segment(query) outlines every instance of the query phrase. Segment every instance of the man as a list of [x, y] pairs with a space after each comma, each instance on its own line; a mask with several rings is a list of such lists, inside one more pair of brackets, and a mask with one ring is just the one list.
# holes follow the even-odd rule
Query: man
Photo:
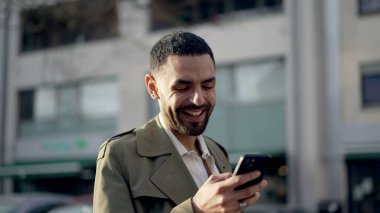
[[202, 135], [215, 104], [215, 88], [216, 84], [214, 56], [211, 49], [203, 39], [194, 34], [187, 32], [173, 32], [160, 39], [153, 47], [150, 53], [150, 73], [145, 76], [146, 87], [151, 97], [159, 102], [160, 114], [140, 128], [115, 136], [102, 145], [98, 156], [94, 195], [94, 212], [104, 213], [131, 212], [239, 212], [246, 207], [255, 204], [260, 196], [260, 191], [268, 185], [265, 180], [258, 184], [241, 190], [235, 190], [236, 187], [260, 176], [258, 171], [243, 175], [231, 176], [231, 169], [226, 152], [223, 148], [211, 139]]

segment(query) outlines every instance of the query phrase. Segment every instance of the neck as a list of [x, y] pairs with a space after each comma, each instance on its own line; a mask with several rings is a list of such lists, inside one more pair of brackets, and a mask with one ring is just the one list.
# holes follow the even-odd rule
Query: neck
[[196, 150], [196, 144], [195, 146], [196, 136], [192, 136], [184, 135], [176, 133], [173, 134], [177, 137], [177, 138], [189, 152], [191, 150]]

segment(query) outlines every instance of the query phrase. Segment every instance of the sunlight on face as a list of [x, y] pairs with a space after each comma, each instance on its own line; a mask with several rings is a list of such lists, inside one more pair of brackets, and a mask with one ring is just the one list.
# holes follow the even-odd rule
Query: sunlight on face
[[216, 83], [215, 74], [215, 67], [212, 60], [208, 54], [196, 56], [179, 56], [175, 55], [169, 56], [166, 63], [156, 76], [157, 86], [159, 97], [160, 110], [163, 117], [169, 128], [178, 134], [195, 136], [203, 133], [206, 127], [215, 104], [215, 87]]

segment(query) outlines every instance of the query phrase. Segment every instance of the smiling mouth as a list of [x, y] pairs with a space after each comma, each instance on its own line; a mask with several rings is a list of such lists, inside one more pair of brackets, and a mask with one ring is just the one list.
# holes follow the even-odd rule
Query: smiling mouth
[[207, 105], [206, 104], [199, 106], [193, 105], [189, 105], [180, 107], [177, 112], [180, 114], [182, 122], [183, 121], [199, 123], [197, 122], [203, 122], [206, 118], [207, 120], [207, 113], [210, 107]]
[[188, 115], [193, 116], [199, 116], [205, 111], [203, 110], [195, 110], [197, 111], [191, 110], [184, 110], [183, 112]]

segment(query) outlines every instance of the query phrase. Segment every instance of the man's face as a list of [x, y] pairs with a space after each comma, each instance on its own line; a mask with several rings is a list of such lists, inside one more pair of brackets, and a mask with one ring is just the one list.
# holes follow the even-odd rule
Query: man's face
[[197, 56], [182, 56], [172, 55], [167, 58], [167, 62], [155, 76], [157, 92], [159, 97], [158, 99], [161, 113], [167, 125], [174, 133], [193, 136], [202, 134], [206, 127], [210, 116], [215, 104], [215, 87], [216, 83], [215, 74], [215, 67], [211, 58], [208, 54]]

